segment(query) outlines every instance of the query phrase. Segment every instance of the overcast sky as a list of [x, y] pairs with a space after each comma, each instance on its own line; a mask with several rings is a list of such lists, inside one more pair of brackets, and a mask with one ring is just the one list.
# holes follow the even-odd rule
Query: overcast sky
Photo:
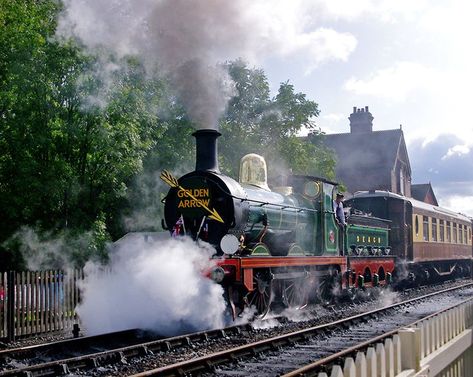
[[[398, 128], [402, 125], [411, 163], [413, 183], [432, 183], [436, 195], [441, 205], [473, 216], [473, 112], [470, 104], [473, 85], [473, 57], [470, 39], [473, 34], [473, 3], [467, 1], [403, 0], [391, 1], [359, 0], [301, 1], [275, 1], [273, 22], [284, 35], [285, 48], [283, 53], [270, 55], [262, 64], [275, 91], [279, 83], [287, 79], [311, 99], [319, 103], [321, 114], [316, 123], [327, 133], [349, 132], [348, 117], [354, 107], [368, 106], [374, 117], [374, 131]], [[288, 22], [284, 17], [291, 19], [297, 22]]]

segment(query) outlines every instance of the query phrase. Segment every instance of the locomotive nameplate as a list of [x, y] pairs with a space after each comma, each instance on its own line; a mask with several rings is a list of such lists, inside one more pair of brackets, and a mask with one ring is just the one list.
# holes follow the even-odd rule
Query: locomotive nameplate
[[211, 200], [211, 193], [210, 188], [206, 185], [202, 179], [194, 179], [190, 178], [180, 183], [168, 171], [163, 171], [160, 176], [161, 179], [172, 187], [177, 189], [177, 209], [184, 215], [192, 217], [199, 217], [204, 215], [211, 219], [224, 223], [222, 218], [215, 209], [210, 208]]

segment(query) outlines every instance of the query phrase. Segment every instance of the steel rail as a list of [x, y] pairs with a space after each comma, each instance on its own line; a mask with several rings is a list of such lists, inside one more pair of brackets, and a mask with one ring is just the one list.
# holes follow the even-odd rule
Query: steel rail
[[[190, 345], [194, 342], [218, 339], [251, 331], [251, 324], [247, 323], [219, 329], [204, 331], [139, 343], [135, 342], [131, 345], [103, 351], [85, 353], [79, 356], [42, 363], [14, 369], [1, 371], [0, 376], [55, 376], [62, 374], [67, 374], [70, 369], [79, 369], [97, 367], [104, 363], [124, 360], [128, 357], [134, 357], [162, 351], [168, 351], [177, 347]], [[126, 330], [126, 331], [79, 338], [50, 343], [3, 350], [0, 353], [0, 367], [8, 359], [25, 358], [34, 353], [40, 354], [57, 352], [57, 350], [92, 346], [96, 351], [98, 342], [103, 343], [105, 339], [113, 339], [121, 334], [130, 334], [141, 330]], [[274, 317], [272, 319], [279, 319], [283, 317]]]
[[[384, 334], [359, 343], [356, 345], [334, 354], [319, 360], [293, 371], [280, 376], [281, 377], [300, 377], [317, 376], [319, 372], [325, 372], [339, 361], [351, 356], [355, 358], [357, 353], [366, 351], [366, 349], [375, 344], [383, 341], [388, 338], [392, 337], [398, 333], [400, 329], [396, 329], [387, 332]], [[451, 307], [439, 311], [405, 326], [401, 328], [413, 327], [422, 322], [453, 309], [473, 300], [473, 298], [469, 298]]]
[[387, 306], [327, 324], [320, 325], [263, 340], [196, 358], [143, 372], [133, 375], [133, 377], [162, 376], [182, 376], [196, 372], [202, 372], [218, 365], [236, 360], [238, 358], [256, 355], [261, 352], [279, 348], [284, 345], [291, 345], [300, 340], [307, 339], [312, 336], [322, 332], [328, 332], [343, 327], [347, 328], [352, 323], [360, 322], [379, 314], [415, 303], [437, 295], [468, 287], [473, 286], [473, 282], [464, 285], [450, 288], [398, 303]]
[[[231, 335], [237, 335], [254, 330], [249, 323], [216, 330], [206, 331], [151, 341], [105, 351], [91, 353], [69, 358], [4, 371], [0, 372], [0, 376], [54, 376], [67, 374], [73, 369], [95, 368], [108, 363], [123, 361], [129, 358], [151, 354], [158, 352], [165, 352], [177, 347], [188, 346], [195, 342], [226, 338]], [[247, 345], [234, 348], [214, 354], [145, 372], [136, 376], [159, 375], [180, 375], [195, 370], [203, 370], [220, 363], [230, 361], [240, 356], [257, 354], [262, 351], [278, 347], [285, 344], [291, 344], [298, 340], [307, 338], [318, 332], [324, 332], [349, 325], [347, 321], [360, 322], [381, 312], [391, 310], [432, 296], [466, 287], [473, 286], [473, 282], [459, 286], [453, 287], [395, 304], [327, 324], [317, 326], [253, 343], [253, 347]], [[67, 349], [76, 342], [82, 342], [85, 348], [87, 341], [94, 345], [96, 337], [85, 337], [57, 342], [2, 351], [3, 356], [0, 360], [4, 360], [10, 354], [14, 358], [15, 353], [21, 357], [35, 352], [42, 353], [59, 348]], [[98, 337], [105, 337], [111, 334], [105, 334]]]

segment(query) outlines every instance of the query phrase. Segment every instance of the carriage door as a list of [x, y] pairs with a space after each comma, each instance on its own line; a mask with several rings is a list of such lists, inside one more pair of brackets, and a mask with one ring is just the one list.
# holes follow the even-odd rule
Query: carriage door
[[407, 256], [408, 260], [413, 260], [413, 246], [414, 228], [414, 224], [412, 223], [413, 219], [412, 203], [406, 201], [405, 204], [405, 224], [407, 225], [406, 232], [406, 244]]
[[[405, 258], [408, 250], [408, 241], [409, 225], [413, 220], [407, 220], [407, 210], [406, 201], [393, 198], [388, 198], [388, 206], [389, 218], [392, 222], [391, 227], [391, 240], [390, 240], [392, 249], [395, 255], [400, 256]], [[410, 211], [412, 214], [412, 206]]]

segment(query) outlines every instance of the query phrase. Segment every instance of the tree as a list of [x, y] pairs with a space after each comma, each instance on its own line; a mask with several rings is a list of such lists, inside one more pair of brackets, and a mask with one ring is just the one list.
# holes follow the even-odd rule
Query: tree
[[[105, 76], [98, 75], [101, 65], [99, 57], [88, 54], [73, 41], [59, 43], [54, 36], [61, 3], [55, 0], [3, 0], [0, 4], [0, 209], [0, 250], [4, 269], [22, 265], [21, 257], [12, 250], [24, 248], [25, 255], [40, 249], [47, 253], [47, 247], [34, 249], [23, 247], [22, 237], [34, 229], [36, 244], [48, 245], [54, 240], [62, 257], [67, 256], [80, 266], [89, 258], [106, 259], [104, 250], [107, 240], [116, 239], [128, 230], [159, 229], [159, 218], [162, 211], [161, 200], [168, 188], [159, 184], [158, 174], [163, 169], [173, 170], [177, 176], [194, 168], [194, 141], [191, 135], [194, 130], [183, 109], [171, 94], [170, 83], [163, 79], [149, 76], [137, 58], [128, 57], [116, 63], [121, 67]], [[312, 120], [318, 115], [318, 106], [288, 83], [282, 83], [276, 96], [271, 98], [268, 82], [262, 70], [249, 68], [243, 61], [226, 64], [238, 90], [238, 95], [230, 101], [227, 114], [221, 120], [220, 161], [221, 170], [237, 178], [239, 159], [248, 152], [263, 153], [271, 167], [280, 162], [295, 172], [330, 175], [333, 161], [318, 143], [321, 135]], [[312, 130], [311, 143], [297, 136], [302, 127]], [[149, 220], [146, 225], [136, 221], [137, 209], [146, 215]], [[122, 215], [130, 220], [124, 225]]]
[[[239, 94], [230, 101], [228, 111], [221, 123], [221, 128], [223, 133], [220, 151], [223, 170], [235, 178], [238, 176], [239, 161], [242, 156], [251, 152], [262, 154], [267, 159], [270, 178], [286, 174], [290, 169], [293, 173], [302, 174], [318, 175], [333, 179], [335, 162], [333, 154], [322, 144], [323, 135], [315, 124], [314, 119], [319, 113], [318, 105], [313, 101], [307, 99], [305, 94], [295, 92], [293, 85], [288, 82], [281, 83], [277, 94], [274, 98], [270, 97], [269, 85], [263, 71], [258, 69], [249, 69], [243, 61], [239, 60], [227, 64], [231, 76], [235, 83]], [[310, 132], [310, 137], [303, 138], [297, 135], [304, 129]]]
[[[0, 3], [0, 205], [3, 213], [0, 219], [0, 243], [24, 226], [29, 226], [52, 237], [71, 237], [98, 229], [99, 245], [103, 245], [103, 237], [117, 237], [122, 231], [115, 219], [126, 198], [128, 183], [142, 168], [142, 160], [166, 128], [158, 118], [156, 109], [160, 106], [164, 85], [160, 80], [148, 78], [139, 62], [130, 58], [124, 68], [113, 73], [114, 90], [103, 93], [100, 78], [92, 73], [99, 63], [96, 57], [85, 55], [77, 45], [71, 42], [61, 44], [53, 38], [60, 3], [54, 0], [34, 1], [5, 0]], [[106, 96], [103, 106], [84, 101], [100, 94]]]

